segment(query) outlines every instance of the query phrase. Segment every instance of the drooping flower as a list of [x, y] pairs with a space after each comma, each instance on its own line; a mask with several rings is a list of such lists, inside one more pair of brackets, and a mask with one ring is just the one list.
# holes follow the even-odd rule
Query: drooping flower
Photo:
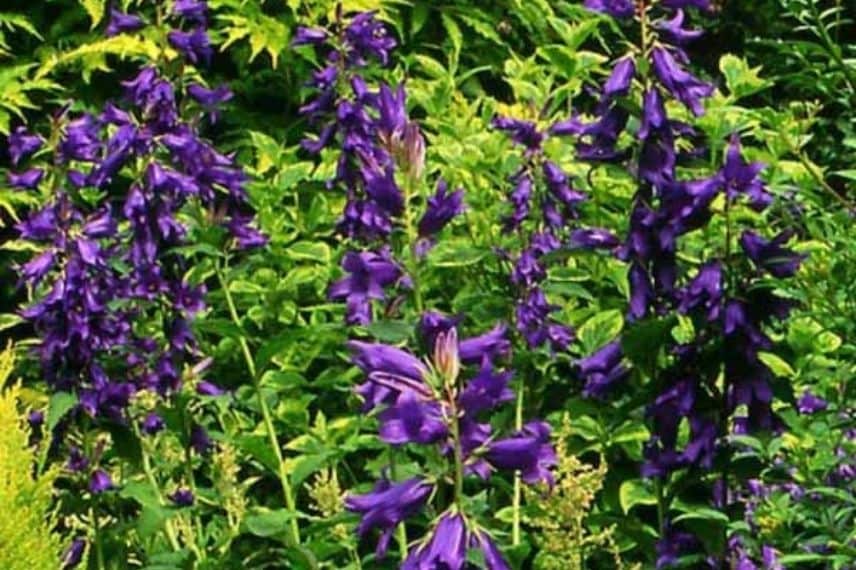
[[551, 427], [544, 422], [537, 421], [526, 424], [520, 432], [508, 438], [497, 440], [489, 444], [485, 458], [495, 468], [520, 471], [522, 479], [528, 484], [545, 483], [552, 485], [554, 480], [551, 470], [557, 463], [555, 452], [550, 442]]
[[62, 558], [62, 569], [65, 570], [73, 568], [77, 566], [82, 562], [86, 547], [86, 542], [84, 538], [78, 538], [80, 537], [74, 539], [64, 552]]
[[593, 354], [577, 362], [581, 376], [585, 381], [582, 394], [587, 397], [602, 398], [619, 384], [626, 379], [630, 371], [622, 363], [623, 356], [620, 344], [617, 340], [605, 345]]
[[367, 324], [372, 321], [371, 310], [371, 300], [384, 300], [386, 296], [385, 288], [401, 281], [403, 274], [401, 268], [393, 261], [386, 252], [377, 253], [368, 251], [359, 253], [353, 252], [347, 252], [342, 262], [342, 268], [350, 274], [331, 285], [328, 294], [331, 299], [345, 300], [347, 305], [347, 323], [352, 324]]
[[104, 34], [108, 37], [115, 36], [124, 33], [136, 31], [144, 27], [145, 23], [138, 15], [124, 13], [112, 7], [110, 13], [110, 20]]
[[484, 560], [486, 570], [511, 570], [511, 568], [505, 560], [496, 544], [487, 532], [481, 530], [477, 530], [471, 533], [470, 542], [470, 546], [481, 550]]
[[91, 474], [88, 487], [90, 492], [97, 494], [103, 493], [113, 488], [113, 481], [107, 472], [102, 469], [96, 469]]
[[616, 18], [628, 18], [633, 16], [635, 12], [635, 7], [632, 0], [585, 0], [584, 4], [586, 8], [595, 11], [604, 13]]
[[766, 165], [759, 162], [746, 163], [742, 157], [742, 149], [739, 136], [735, 133], [731, 138], [727, 151], [725, 163], [721, 170], [721, 175], [728, 197], [734, 199], [741, 195], [746, 196], [751, 207], [757, 211], [761, 211], [771, 204], [773, 199], [759, 175]]
[[191, 507], [194, 503], [194, 494], [190, 489], [184, 488], [179, 488], [169, 495], [170, 500], [178, 507]]
[[387, 551], [392, 534], [397, 525], [422, 509], [433, 490], [433, 485], [422, 479], [417, 477], [398, 483], [393, 483], [385, 479], [380, 480], [371, 492], [361, 495], [348, 495], [345, 500], [345, 505], [348, 510], [358, 513], [362, 516], [357, 532], [361, 537], [376, 528], [381, 531], [376, 550], [377, 558], [383, 558]]
[[428, 198], [426, 210], [418, 225], [419, 235], [424, 238], [433, 236], [440, 232], [455, 216], [459, 215], [464, 212], [463, 195], [463, 190], [459, 189], [449, 194], [446, 182], [441, 179], [438, 183], [436, 193]]
[[662, 47], [655, 47], [652, 52], [652, 67], [657, 77], [663, 86], [697, 116], [701, 116], [705, 112], [701, 100], [710, 96], [714, 90], [713, 86], [700, 80], [681, 67], [668, 50]]
[[814, 394], [809, 390], [807, 388], [797, 402], [797, 408], [799, 413], [809, 415], [825, 410], [828, 406], [828, 404], [825, 400]]
[[22, 159], [27, 157], [40, 149], [43, 145], [43, 140], [40, 136], [29, 133], [25, 127], [19, 126], [9, 135], [8, 142], [8, 151], [13, 165], [17, 166]]
[[407, 558], [401, 565], [401, 570], [427, 570], [431, 569], [458, 570], [463, 570], [466, 560], [466, 553], [468, 545], [468, 534], [464, 518], [459, 513], [446, 512], [440, 518], [430, 537], [420, 545], [412, 549]]
[[757, 267], [764, 270], [774, 277], [785, 278], [794, 276], [798, 270], [805, 257], [789, 249], [782, 247], [790, 238], [792, 234], [788, 232], [783, 232], [769, 241], [752, 231], [747, 230], [742, 235], [740, 240], [743, 250]]

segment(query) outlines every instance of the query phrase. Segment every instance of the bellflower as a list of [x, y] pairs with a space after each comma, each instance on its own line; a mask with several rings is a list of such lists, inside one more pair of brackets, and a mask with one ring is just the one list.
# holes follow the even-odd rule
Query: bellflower
[[136, 31], [144, 27], [145, 23], [139, 16], [125, 13], [111, 7], [109, 23], [105, 31], [105, 35], [109, 37], [115, 36], [124, 33]]
[[347, 304], [347, 322], [351, 324], [366, 324], [371, 322], [371, 300], [382, 300], [386, 298], [385, 288], [401, 281], [403, 273], [399, 266], [391, 260], [386, 252], [377, 253], [371, 252], [348, 252], [342, 262], [342, 267], [349, 275], [332, 284], [327, 295], [332, 299], [345, 300]]
[[584, 4], [586, 8], [595, 11], [604, 13], [616, 18], [629, 18], [633, 16], [635, 12], [635, 7], [632, 0], [585, 0]]
[[382, 530], [376, 551], [377, 558], [383, 558], [387, 552], [392, 533], [398, 524], [422, 509], [433, 489], [433, 485], [418, 477], [399, 483], [393, 483], [385, 479], [378, 482], [370, 493], [362, 495], [349, 495], [345, 500], [345, 505], [348, 510], [361, 514], [362, 518], [356, 531], [362, 537], [375, 528]]
[[614, 341], [605, 345], [593, 354], [577, 362], [580, 375], [585, 381], [583, 389], [583, 396], [601, 398], [626, 379], [630, 371], [622, 363], [623, 354], [619, 342]]
[[828, 407], [828, 403], [823, 399], [808, 390], [805, 390], [797, 402], [797, 408], [800, 414], [810, 415], [824, 410]]
[[9, 135], [8, 142], [8, 151], [13, 165], [17, 166], [21, 160], [36, 152], [43, 146], [44, 142], [40, 136], [34, 134], [30, 134], [25, 127], [19, 126]]
[[742, 235], [740, 241], [743, 250], [757, 267], [764, 270], [774, 277], [785, 278], [794, 276], [798, 270], [804, 257], [781, 246], [789, 240], [792, 234], [785, 231], [769, 241], [752, 231], [747, 230]]
[[713, 86], [698, 79], [681, 67], [667, 48], [657, 47], [652, 52], [652, 69], [663, 86], [697, 116], [703, 115], [704, 111], [702, 103], [702, 99], [710, 96], [714, 90]]
[[44, 176], [44, 170], [40, 168], [32, 168], [19, 173], [9, 172], [7, 176], [7, 180], [10, 186], [22, 189], [28, 189], [32, 190], [37, 188]]
[[111, 477], [103, 469], [97, 469], [92, 472], [89, 483], [88, 490], [94, 494], [104, 493], [114, 487]]
[[530, 484], [545, 483], [552, 485], [554, 480], [550, 469], [555, 466], [557, 461], [556, 456], [550, 441], [551, 427], [544, 422], [530, 422], [518, 433], [509, 438], [497, 440], [489, 445], [486, 456], [487, 460], [494, 468], [512, 470], [520, 470], [523, 481]]

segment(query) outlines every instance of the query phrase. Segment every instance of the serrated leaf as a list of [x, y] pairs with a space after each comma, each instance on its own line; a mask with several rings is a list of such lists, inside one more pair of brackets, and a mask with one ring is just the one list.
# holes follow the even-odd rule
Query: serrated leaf
[[90, 19], [91, 23], [90, 29], [94, 29], [102, 20], [105, 12], [106, 0], [78, 0], [86, 12]]
[[771, 83], [759, 77], [760, 67], [750, 68], [746, 60], [738, 57], [732, 54], [725, 54], [720, 59], [719, 68], [725, 77], [726, 84], [729, 92], [735, 99], [739, 99], [755, 93], [768, 87]]

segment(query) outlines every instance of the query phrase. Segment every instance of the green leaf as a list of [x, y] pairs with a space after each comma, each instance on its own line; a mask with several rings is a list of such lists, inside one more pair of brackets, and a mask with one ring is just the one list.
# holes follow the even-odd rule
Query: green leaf
[[330, 265], [332, 255], [329, 245], [323, 242], [312, 242], [302, 241], [294, 244], [285, 251], [286, 255], [293, 260], [307, 260]]
[[729, 92], [736, 100], [760, 91], [771, 85], [771, 83], [759, 77], [759, 72], [762, 67], [750, 68], [746, 60], [738, 57], [732, 54], [725, 54], [720, 58], [719, 67], [725, 78], [726, 83]]
[[273, 537], [287, 532], [291, 520], [296, 516], [285, 509], [271, 510], [265, 510], [259, 509], [246, 517], [244, 520], [244, 525], [247, 531], [256, 536], [263, 537]]
[[86, 12], [91, 21], [90, 29], [94, 29], [101, 21], [104, 17], [106, 0], [78, 0]]
[[642, 479], [631, 479], [623, 482], [620, 487], [619, 492], [619, 504], [626, 515], [635, 505], [657, 505], [657, 500], [651, 488], [649, 483]]
[[24, 322], [22, 318], [16, 314], [8, 313], [2, 313], [0, 316], [0, 331], [8, 329], [18, 325]]
[[413, 329], [410, 323], [403, 321], [380, 320], [373, 322], [365, 327], [370, 334], [376, 339], [384, 343], [393, 344], [403, 342], [409, 338]]
[[758, 355], [759, 359], [777, 376], [782, 377], [794, 377], [796, 374], [792, 367], [785, 361], [776, 354], [765, 352], [759, 352]]
[[445, 240], [436, 245], [429, 254], [429, 260], [432, 265], [439, 267], [462, 267], [476, 264], [480, 261], [487, 255], [487, 251], [459, 241], [449, 240]]
[[599, 313], [587, 320], [578, 330], [578, 336], [586, 353], [590, 353], [601, 347], [616, 338], [622, 330], [624, 325], [624, 318], [622, 313], [617, 310], [607, 310]]
[[51, 396], [46, 417], [46, 424], [48, 432], [54, 429], [61, 419], [77, 404], [77, 399], [74, 394], [66, 392], [56, 392]]
[[714, 521], [719, 523], [728, 524], [730, 519], [725, 513], [708, 507], [700, 506], [689, 506], [691, 510], [674, 518], [673, 521], [675, 523], [686, 520], [697, 520]]

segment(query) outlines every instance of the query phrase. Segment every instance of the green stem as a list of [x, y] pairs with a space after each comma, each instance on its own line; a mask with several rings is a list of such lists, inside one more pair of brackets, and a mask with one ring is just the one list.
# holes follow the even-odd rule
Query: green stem
[[454, 445], [454, 461], [455, 465], [454, 476], [454, 502], [458, 509], [459, 513], [463, 513], [463, 456], [462, 447], [460, 439], [460, 430], [458, 412], [455, 406], [451, 406], [453, 415], [450, 427]]
[[663, 487], [663, 482], [659, 477], [655, 479], [655, 490], [657, 502], [657, 507], [658, 533], [662, 538], [665, 528], [665, 518], [666, 504]]
[[[408, 550], [407, 546], [408, 542], [405, 524], [403, 521], [397, 526], [396, 535], [399, 546], [400, 558], [403, 562], [407, 558]], [[397, 480], [397, 473], [396, 450], [392, 449], [390, 452], [390, 476], [394, 482]]]
[[[521, 541], [521, 502], [522, 486], [521, 475], [519, 471], [515, 471], [514, 480], [512, 511], [512, 545], [515, 546], [519, 545]], [[523, 383], [521, 382], [518, 389], [515, 407], [515, 430], [520, 431], [523, 425], [523, 408], [524, 396]]]
[[413, 286], [414, 301], [416, 309], [419, 314], [423, 313], [424, 306], [418, 274], [418, 261], [416, 249], [419, 238], [414, 216], [414, 209], [411, 202], [413, 196], [415, 181], [410, 176], [406, 176], [404, 183], [404, 217], [405, 229], [409, 246], [408, 267], [408, 272], [412, 282]]
[[[300, 536], [298, 523], [295, 516], [297, 512], [293, 493], [287, 472], [270, 411], [261, 389], [260, 380], [257, 374], [255, 363], [246, 338], [242, 332], [239, 338], [239, 343], [249, 373], [252, 379], [257, 398], [258, 404], [261, 410], [267, 434], [278, 465], [278, 475], [281, 485], [285, 503], [287, 508], [293, 516], [290, 525], [290, 538], [294, 546], [300, 545]], [[243, 331], [238, 313], [225, 276], [219, 264], [215, 263], [215, 271], [224, 294], [231, 319], [236, 326]]]
[[[158, 484], [151, 466], [150, 458], [140, 433], [139, 427], [136, 422], [131, 422], [135, 433], [138, 439], [141, 443], [141, 452], [143, 469], [147, 479], [160, 504], [165, 505], [162, 492]], [[170, 520], [167, 520], [165, 524], [166, 533], [169, 541], [174, 551], [181, 550]]]
[[97, 570], [104, 570], [104, 559], [98, 520], [95, 511], [94, 507], [90, 505], [89, 510], [89, 516], [93, 529], [94, 536], [93, 539], [96, 555]]

